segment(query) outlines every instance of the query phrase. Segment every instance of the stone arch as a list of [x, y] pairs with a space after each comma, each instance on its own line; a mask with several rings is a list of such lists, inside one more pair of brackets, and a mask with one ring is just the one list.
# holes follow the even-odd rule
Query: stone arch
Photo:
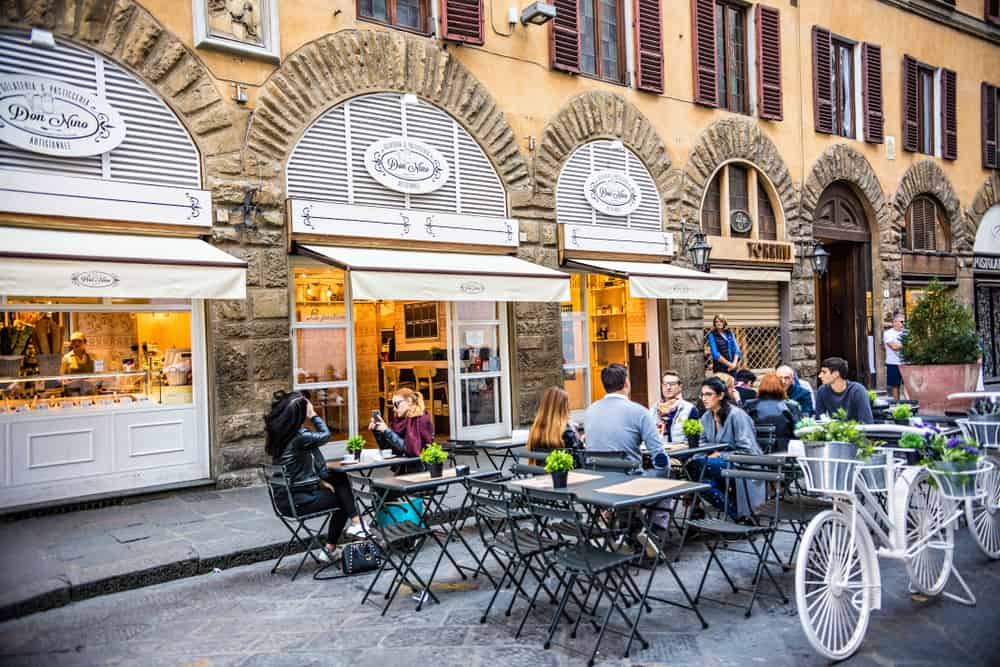
[[284, 179], [280, 176], [288, 157], [300, 136], [321, 115], [338, 103], [364, 93], [390, 91], [413, 93], [447, 112], [462, 124], [479, 144], [496, 169], [510, 197], [513, 191], [529, 188], [528, 169], [519, 149], [515, 134], [494, 99], [480, 82], [457, 60], [434, 41], [398, 32], [350, 29], [327, 35], [304, 45], [288, 56], [261, 88], [248, 134], [248, 169], [268, 178], [263, 187], [280, 190], [268, 194], [278, 202], [283, 199]]
[[775, 145], [753, 121], [737, 118], [726, 118], [713, 123], [701, 132], [685, 166], [683, 185], [680, 191], [674, 217], [699, 221], [703, 194], [720, 166], [727, 162], [738, 161], [747, 162], [764, 174], [770, 182], [782, 207], [787, 232], [791, 236], [798, 228], [798, 210], [796, 189], [789, 172]]
[[890, 229], [891, 211], [886, 201], [878, 178], [867, 159], [859, 152], [848, 144], [837, 144], [826, 149], [815, 162], [802, 188], [800, 208], [800, 218], [807, 236], [811, 235], [811, 227], [817, 206], [824, 191], [831, 185], [837, 182], [843, 182], [848, 184], [864, 205], [872, 227], [872, 237], [883, 237]]
[[648, 119], [633, 104], [613, 93], [601, 91], [588, 91], [572, 97], [546, 125], [534, 159], [534, 183], [540, 217], [555, 221], [555, 191], [562, 165], [578, 147], [596, 139], [618, 139], [642, 161], [656, 184], [661, 200], [665, 203], [667, 194], [673, 190], [672, 181], [678, 175], [670, 170], [672, 164], [667, 148]]
[[53, 0], [49, 2], [23, 1], [4, 3], [5, 10], [0, 16], [0, 23], [3, 27], [27, 29], [34, 27], [44, 28], [59, 37], [96, 51], [110, 58], [145, 82], [172, 110], [188, 130], [199, 149], [203, 163], [207, 164], [207, 157], [223, 151], [237, 149], [242, 138], [233, 126], [234, 112], [232, 105], [221, 97], [208, 70], [200, 58], [139, 4], [130, 0], [91, 0], [87, 2], [72, 0]]
[[934, 196], [944, 208], [953, 239], [953, 250], [960, 252], [971, 252], [973, 238], [966, 235], [962, 223], [962, 211], [959, 199], [950, 181], [936, 161], [927, 159], [911, 165], [903, 175], [893, 199], [893, 227], [897, 232], [905, 227], [905, 213], [912, 202], [919, 194], [928, 194]]
[[962, 221], [963, 233], [963, 238], [968, 240], [970, 247], [974, 243], [977, 232], [984, 216], [990, 208], [1000, 203], [1000, 172], [994, 171], [977, 191], [970, 206], [964, 213]]

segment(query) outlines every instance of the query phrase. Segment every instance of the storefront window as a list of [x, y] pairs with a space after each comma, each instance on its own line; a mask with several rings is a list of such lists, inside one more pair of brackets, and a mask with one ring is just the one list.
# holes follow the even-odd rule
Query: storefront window
[[0, 331], [0, 412], [27, 413], [41, 411], [136, 407], [159, 405], [188, 405], [193, 403], [192, 344], [191, 310], [146, 312], [129, 310], [75, 311], [60, 305], [44, 311], [32, 311], [14, 307], [15, 299], [10, 297]]
[[296, 371], [296, 383], [301, 384], [328, 383], [346, 380], [348, 376], [346, 330], [342, 328], [308, 328], [295, 330], [295, 337], [297, 358]]
[[588, 326], [588, 316], [586, 310], [584, 283], [585, 277], [580, 274], [572, 274], [570, 281], [571, 302], [561, 303], [562, 339], [564, 387], [569, 395], [570, 407], [571, 411], [584, 411], [589, 403], [589, 360], [587, 336]]

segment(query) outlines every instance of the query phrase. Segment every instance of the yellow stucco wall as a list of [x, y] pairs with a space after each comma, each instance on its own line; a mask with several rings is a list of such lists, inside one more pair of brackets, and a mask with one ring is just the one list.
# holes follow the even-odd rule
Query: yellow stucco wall
[[[902, 152], [900, 139], [901, 65], [904, 52], [935, 66], [950, 68], [957, 72], [959, 160], [939, 161], [965, 207], [989, 174], [981, 168], [979, 84], [984, 80], [1000, 85], [1000, 46], [874, 0], [846, 0], [839, 2], [799, 2], [796, 8], [786, 1], [761, 0], [781, 10], [784, 121], [759, 121], [762, 130], [774, 141], [794, 180], [802, 183], [818, 155], [831, 144], [846, 141], [865, 155], [875, 169], [887, 198], [892, 196], [906, 168], [926, 156]], [[701, 129], [728, 113], [693, 105], [690, 2], [662, 1], [665, 61], [665, 94], [653, 95], [629, 88], [556, 72], [549, 69], [549, 27], [507, 25], [507, 7], [527, 5], [499, 0], [484, 0], [486, 42], [483, 47], [447, 46], [489, 90], [505, 113], [526, 154], [529, 136], [539, 139], [548, 121], [572, 95], [591, 89], [606, 89], [631, 101], [648, 117], [668, 147], [674, 167], [683, 167]], [[811, 49], [811, 28], [815, 23], [856, 41], [870, 41], [883, 46], [885, 135], [897, 137], [897, 159], [887, 160], [886, 147], [813, 132]], [[282, 56], [327, 33], [349, 28], [384, 29], [373, 23], [355, 20], [355, 3], [343, 0], [281, 0], [279, 14]], [[204, 48], [197, 51], [217, 80], [221, 95], [232, 97], [232, 80], [249, 84], [251, 108], [259, 85], [275, 70], [275, 64]], [[192, 3], [172, 0], [143, 0], [143, 4], [181, 40], [192, 45]], [[982, 0], [957, 0], [956, 9], [979, 19], [982, 13]]]

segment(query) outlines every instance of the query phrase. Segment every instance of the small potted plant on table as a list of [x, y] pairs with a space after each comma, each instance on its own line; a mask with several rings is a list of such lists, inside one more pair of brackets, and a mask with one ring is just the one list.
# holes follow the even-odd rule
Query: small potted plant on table
[[701, 436], [704, 432], [704, 427], [699, 419], [689, 419], [691, 418], [685, 420], [682, 427], [684, 434], [687, 438], [689, 448], [695, 448], [699, 446]]
[[347, 441], [346, 445], [347, 451], [354, 455], [355, 462], [360, 460], [361, 453], [365, 446], [365, 440], [363, 436], [359, 435], [352, 435]]
[[894, 422], [899, 425], [910, 425], [910, 419], [913, 415], [911, 407], [907, 404], [898, 404], [891, 409], [890, 413]]
[[444, 464], [448, 458], [448, 454], [441, 447], [438, 443], [432, 443], [421, 451], [420, 458], [429, 473], [431, 478], [438, 478], [442, 477]]
[[563, 450], [558, 449], [552, 451], [547, 457], [545, 463], [545, 471], [551, 474], [552, 480], [553, 489], [562, 489], [567, 487], [568, 479], [568, 474], [574, 467], [574, 462], [571, 454]]

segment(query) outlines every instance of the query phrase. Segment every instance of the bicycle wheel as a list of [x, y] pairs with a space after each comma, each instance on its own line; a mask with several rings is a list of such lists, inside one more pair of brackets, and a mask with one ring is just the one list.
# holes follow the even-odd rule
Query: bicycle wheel
[[870, 556], [864, 540], [868, 535], [859, 535], [852, 543], [850, 519], [839, 511], [827, 510], [817, 515], [810, 523], [804, 533], [797, 555], [795, 589], [799, 618], [806, 637], [818, 653], [831, 660], [843, 660], [854, 654], [860, 646], [866, 633], [871, 610], [871, 602], [868, 591], [872, 583], [872, 570]]
[[950, 502], [946, 501], [926, 470], [920, 470], [907, 488], [905, 520], [905, 545], [908, 551], [918, 542], [924, 545], [904, 561], [913, 587], [919, 592], [929, 596], [936, 596], [943, 590], [950, 574], [953, 552], [953, 529], [950, 523], [944, 525], [952, 511]]
[[977, 484], [988, 491], [983, 499], [967, 500], [965, 504], [965, 514], [970, 530], [983, 553], [991, 559], [1000, 559], [1000, 459], [990, 456], [988, 460], [994, 464], [994, 469], [978, 477]]

